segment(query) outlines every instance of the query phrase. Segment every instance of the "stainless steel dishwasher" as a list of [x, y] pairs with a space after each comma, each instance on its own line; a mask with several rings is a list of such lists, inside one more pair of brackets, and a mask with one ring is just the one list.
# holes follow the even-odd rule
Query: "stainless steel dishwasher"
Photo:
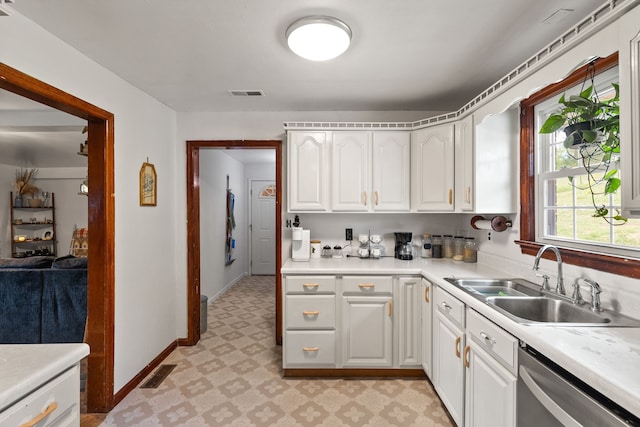
[[517, 387], [517, 427], [536, 427], [543, 426], [547, 427], [564, 426], [577, 427], [640, 426], [640, 419], [617, 405], [534, 350], [528, 347], [519, 349], [519, 371]]

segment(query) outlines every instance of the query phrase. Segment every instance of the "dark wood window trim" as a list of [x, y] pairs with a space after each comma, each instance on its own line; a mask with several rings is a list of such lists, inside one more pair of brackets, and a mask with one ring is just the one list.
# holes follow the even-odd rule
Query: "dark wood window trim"
[[[536, 241], [535, 217], [536, 213], [535, 204], [535, 147], [534, 106], [551, 97], [557, 96], [568, 88], [582, 82], [584, 77], [587, 64], [577, 70], [560, 82], [547, 86], [521, 102], [520, 155], [520, 192], [521, 196], [520, 217], [521, 236], [515, 243], [519, 245], [523, 254], [535, 255], [543, 244]], [[605, 272], [636, 278], [640, 278], [640, 259], [558, 246], [564, 262]], [[618, 65], [618, 52], [607, 57], [598, 59], [595, 64], [597, 74]], [[554, 258], [547, 251], [543, 257]]]

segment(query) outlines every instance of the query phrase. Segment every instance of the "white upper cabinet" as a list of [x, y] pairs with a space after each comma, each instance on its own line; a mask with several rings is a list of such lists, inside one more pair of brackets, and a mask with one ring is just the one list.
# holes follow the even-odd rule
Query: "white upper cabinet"
[[473, 164], [471, 168], [473, 175], [471, 189], [472, 211], [478, 213], [515, 213], [517, 209], [517, 157], [519, 142], [520, 123], [519, 119], [520, 107], [513, 107], [503, 112], [488, 116], [482, 120], [475, 117], [475, 126], [473, 144]]
[[332, 202], [331, 206], [333, 211], [345, 211], [356, 212], [367, 211], [371, 197], [369, 189], [370, 148], [371, 142], [371, 132], [333, 132], [333, 152], [331, 178], [332, 182]]
[[453, 193], [454, 187], [454, 124], [445, 124], [417, 130], [412, 132], [411, 143], [411, 210], [416, 211], [454, 211]]
[[328, 186], [329, 172], [327, 138], [327, 132], [288, 131], [288, 200], [289, 212], [318, 211], [316, 212], [328, 211]]
[[474, 210], [474, 198], [475, 194], [474, 187], [474, 139], [473, 116], [470, 115], [455, 124], [455, 208], [456, 212], [470, 212]]
[[640, 7], [636, 7], [633, 11], [629, 12], [621, 19], [620, 32], [619, 68], [620, 76], [620, 128], [622, 188], [622, 202], [623, 214], [629, 217], [640, 217], [640, 66]]
[[410, 132], [373, 132], [373, 142], [372, 197], [371, 202], [372, 210], [391, 212], [409, 211], [410, 207]]
[[410, 204], [410, 132], [383, 131], [379, 132], [344, 131], [332, 133], [332, 163], [331, 178], [332, 186], [331, 207], [332, 211], [353, 212], [408, 212]]

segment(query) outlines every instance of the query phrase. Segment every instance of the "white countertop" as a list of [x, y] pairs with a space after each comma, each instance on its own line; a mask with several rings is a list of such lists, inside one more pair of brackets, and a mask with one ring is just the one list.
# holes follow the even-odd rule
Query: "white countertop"
[[471, 296], [442, 278], [454, 276], [460, 278], [469, 277], [508, 278], [513, 276], [481, 264], [470, 264], [444, 259], [417, 259], [410, 261], [402, 261], [391, 258], [372, 260], [351, 257], [342, 259], [314, 259], [307, 262], [286, 262], [282, 269], [282, 274], [368, 274], [421, 275], [452, 294], [472, 308], [497, 324], [627, 410], [640, 418], [640, 328], [582, 327], [535, 326], [518, 324], [481, 301]]
[[89, 346], [85, 344], [2, 344], [0, 348], [0, 412], [43, 384], [57, 376], [89, 354]]

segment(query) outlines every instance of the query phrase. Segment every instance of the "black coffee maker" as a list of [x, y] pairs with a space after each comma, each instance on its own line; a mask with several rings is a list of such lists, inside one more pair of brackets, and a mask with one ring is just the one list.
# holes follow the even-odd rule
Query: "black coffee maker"
[[412, 232], [395, 232], [395, 249], [394, 254], [395, 258], [402, 260], [413, 260], [412, 247]]

